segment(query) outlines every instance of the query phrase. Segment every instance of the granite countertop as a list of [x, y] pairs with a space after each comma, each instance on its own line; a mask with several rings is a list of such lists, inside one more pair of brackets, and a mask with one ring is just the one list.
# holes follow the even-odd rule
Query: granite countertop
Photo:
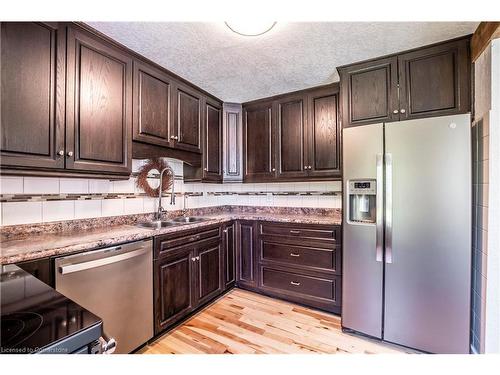
[[133, 225], [119, 225], [89, 229], [76, 228], [55, 233], [46, 233], [32, 234], [10, 238], [3, 238], [0, 242], [0, 264], [8, 264], [82, 251], [133, 241], [149, 238], [162, 234], [191, 229], [222, 223], [237, 219], [246, 220], [255, 220], [294, 223], [340, 225], [341, 221], [340, 215], [329, 216], [308, 214], [304, 215], [294, 214], [233, 212], [208, 215], [203, 215], [207, 220], [195, 223], [163, 228], [158, 230], [143, 228]]

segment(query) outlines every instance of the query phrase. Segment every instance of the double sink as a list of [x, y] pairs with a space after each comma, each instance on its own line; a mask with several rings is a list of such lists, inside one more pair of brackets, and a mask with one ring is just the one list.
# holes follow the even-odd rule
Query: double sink
[[167, 227], [188, 224], [195, 223], [205, 221], [208, 219], [207, 218], [199, 217], [188, 216], [184, 217], [179, 217], [169, 220], [156, 220], [145, 222], [141, 222], [136, 225], [144, 228], [155, 229], [159, 229]]

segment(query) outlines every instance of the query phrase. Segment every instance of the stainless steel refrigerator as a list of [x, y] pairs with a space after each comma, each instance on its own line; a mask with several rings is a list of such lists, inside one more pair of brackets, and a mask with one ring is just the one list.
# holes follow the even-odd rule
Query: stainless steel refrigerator
[[459, 115], [368, 125], [343, 129], [343, 177], [344, 181], [343, 250], [343, 292], [342, 327], [390, 342], [431, 353], [469, 353], [471, 238], [471, 163], [470, 114]]

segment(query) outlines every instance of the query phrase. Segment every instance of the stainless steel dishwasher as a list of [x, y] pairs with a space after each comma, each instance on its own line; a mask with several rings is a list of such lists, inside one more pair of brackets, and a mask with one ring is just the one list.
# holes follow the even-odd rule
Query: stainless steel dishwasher
[[56, 278], [56, 290], [95, 314], [103, 320], [103, 330], [106, 335], [116, 340], [116, 353], [129, 353], [153, 337], [153, 281], [152, 240], [145, 240], [73, 255], [56, 258], [55, 262]]

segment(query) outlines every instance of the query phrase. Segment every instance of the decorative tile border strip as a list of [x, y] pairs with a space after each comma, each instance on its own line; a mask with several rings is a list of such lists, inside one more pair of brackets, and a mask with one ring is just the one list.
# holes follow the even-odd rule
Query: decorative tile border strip
[[[74, 193], [70, 194], [0, 194], [0, 202], [4, 203], [7, 202], [30, 202], [51, 201], [84, 200], [93, 200], [116, 199], [130, 199], [148, 197], [145, 193], [104, 193], [82, 194], [77, 194]], [[163, 196], [167, 197], [172, 195], [170, 192], [164, 192]], [[175, 196], [183, 196], [184, 193], [175, 192]]]
[[255, 196], [264, 196], [268, 195], [279, 196], [341, 196], [343, 192], [339, 191], [291, 191], [269, 192], [262, 192], [207, 192], [207, 195], [222, 196], [232, 195]]

